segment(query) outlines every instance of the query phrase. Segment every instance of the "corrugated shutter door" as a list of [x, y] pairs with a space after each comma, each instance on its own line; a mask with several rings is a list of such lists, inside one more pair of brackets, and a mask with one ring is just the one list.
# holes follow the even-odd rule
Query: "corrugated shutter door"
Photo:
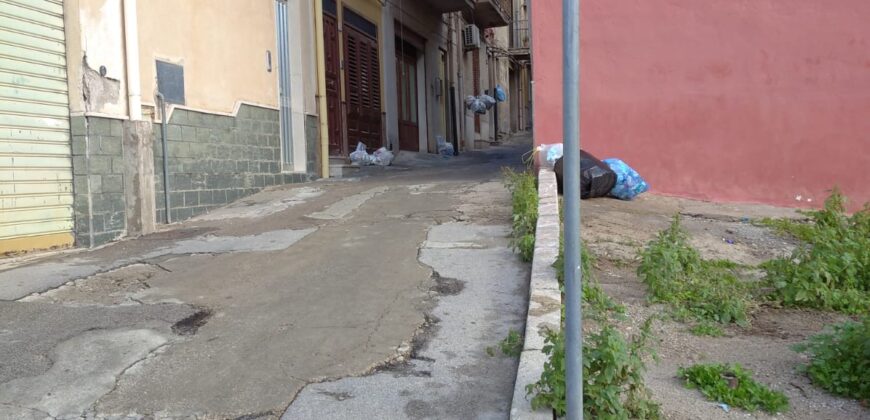
[[72, 244], [73, 217], [72, 208], [73, 203], [68, 88], [66, 78], [66, 64], [62, 0], [0, 0], [0, 253]]

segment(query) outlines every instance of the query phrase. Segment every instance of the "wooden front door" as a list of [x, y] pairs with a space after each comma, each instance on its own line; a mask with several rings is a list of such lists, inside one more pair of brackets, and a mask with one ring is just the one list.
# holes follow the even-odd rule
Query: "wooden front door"
[[323, 19], [324, 23], [324, 44], [327, 112], [329, 152], [330, 156], [338, 156], [345, 155], [349, 152], [344, 146], [341, 128], [342, 124], [340, 108], [340, 79], [339, 38], [337, 20], [335, 16], [324, 13]]
[[419, 151], [419, 126], [418, 103], [416, 50], [409, 51], [406, 45], [403, 49], [396, 51], [396, 61], [397, 89], [399, 116], [399, 150]]
[[[356, 28], [348, 17], [353, 13], [345, 8], [344, 43], [345, 67], [345, 86], [347, 109], [346, 119], [347, 131], [347, 137], [350, 149], [355, 148], [358, 142], [364, 142], [371, 150], [382, 147], [381, 128], [381, 93], [378, 43], [376, 38], [363, 30]], [[373, 26], [370, 22], [362, 21], [359, 26], [367, 24]], [[363, 19], [356, 14], [357, 20]]]

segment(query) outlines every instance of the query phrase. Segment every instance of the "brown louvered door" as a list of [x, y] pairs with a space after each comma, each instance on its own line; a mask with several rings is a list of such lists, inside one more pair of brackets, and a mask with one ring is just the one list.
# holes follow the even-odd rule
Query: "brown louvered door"
[[347, 150], [343, 149], [341, 125], [340, 100], [340, 71], [338, 26], [336, 17], [325, 13], [323, 17], [324, 25], [324, 44], [327, 112], [329, 151], [330, 156], [338, 156], [347, 154]]
[[399, 112], [399, 140], [400, 150], [419, 151], [419, 133], [417, 78], [416, 51], [407, 47], [396, 52], [397, 74], [397, 92]]
[[381, 92], [378, 44], [376, 39], [367, 35], [350, 25], [345, 24], [344, 32], [345, 72], [345, 83], [347, 107], [346, 123], [347, 127], [347, 136], [349, 149], [353, 150], [358, 142], [364, 142], [371, 150], [382, 147], [381, 130]]

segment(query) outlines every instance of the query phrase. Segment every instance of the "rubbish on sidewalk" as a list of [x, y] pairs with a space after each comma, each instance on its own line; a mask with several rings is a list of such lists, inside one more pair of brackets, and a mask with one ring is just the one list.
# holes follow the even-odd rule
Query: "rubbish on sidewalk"
[[485, 114], [487, 110], [487, 106], [479, 97], [471, 96], [467, 96], [465, 101], [466, 103], [466, 107], [470, 110], [477, 114]]
[[352, 164], [362, 166], [374, 165], [385, 166], [390, 166], [394, 158], [394, 153], [383, 147], [377, 150], [372, 154], [368, 154], [365, 143], [359, 142], [355, 151], [351, 153], [349, 157]]
[[495, 91], [495, 97], [498, 102], [504, 102], [507, 100], [507, 96], [505, 90], [500, 84], [496, 86]]
[[362, 166], [371, 165], [373, 164], [373, 156], [368, 154], [365, 143], [359, 142], [357, 146], [356, 151], [352, 152], [349, 157], [352, 163], [353, 164]]
[[491, 96], [484, 94], [483, 94], [479, 96], [479, 98], [485, 104], [487, 109], [490, 109], [497, 104], [497, 101]]
[[545, 162], [546, 166], [550, 168], [554, 168], [555, 164], [558, 159], [562, 157], [563, 153], [563, 147], [562, 143], [558, 143], [554, 144], [543, 144], [538, 146], [537, 150], [541, 155], [545, 157]]
[[[592, 155], [580, 149], [580, 163], [581, 177], [580, 181], [581, 193], [581, 199], [593, 198], [606, 196], [610, 193], [617, 181], [617, 175], [609, 166]], [[554, 171], [556, 174], [558, 187], [560, 192], [562, 191], [563, 167], [563, 158], [559, 158], [554, 165]]]
[[465, 101], [467, 109], [471, 110], [477, 114], [486, 114], [487, 110], [491, 109], [497, 103], [496, 99], [491, 96], [484, 94], [475, 97], [470, 95], [466, 97]]
[[624, 200], [631, 200], [637, 196], [649, 190], [649, 186], [637, 171], [636, 171], [620, 159], [611, 158], [603, 160], [617, 176], [616, 184], [611, 191], [610, 195], [616, 198]]
[[381, 166], [390, 166], [394, 158], [394, 154], [386, 148], [382, 147], [373, 153], [374, 160], [374, 164]]
[[446, 142], [442, 136], [436, 136], [437, 145], [439, 154], [445, 157], [453, 157], [454, 153], [454, 149], [453, 144]]

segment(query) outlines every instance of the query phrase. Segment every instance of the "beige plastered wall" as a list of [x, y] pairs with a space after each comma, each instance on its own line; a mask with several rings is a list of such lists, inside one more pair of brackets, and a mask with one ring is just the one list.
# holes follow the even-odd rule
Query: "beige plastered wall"
[[[184, 65], [186, 106], [195, 109], [231, 113], [239, 101], [275, 108], [278, 106], [278, 86], [277, 73], [274, 69], [277, 62], [274, 4], [267, 0], [139, 0], [138, 8], [142, 89], [143, 104], [152, 104], [157, 88], [155, 59]], [[267, 72], [266, 56], [268, 50], [272, 52], [273, 72]]]
[[[266, 0], [139, 0], [137, 9], [138, 19], [142, 102], [146, 107], [154, 105], [157, 88], [155, 60], [160, 60], [184, 65], [186, 108], [224, 114], [233, 114], [241, 102], [273, 108], [278, 108], [277, 54], [274, 2]], [[122, 117], [128, 115], [122, 0], [65, 0], [67, 27], [72, 112]], [[291, 30], [291, 72], [299, 99], [294, 107], [304, 113], [316, 114], [313, 27], [312, 6], [310, 0], [290, 0]], [[114, 100], [86, 103], [82, 98], [85, 55], [90, 68], [97, 70], [104, 65], [107, 70], [106, 77], [117, 82], [118, 90]], [[267, 51], [271, 52], [273, 72], [267, 71]]]
[[[275, 6], [273, 0], [137, 0], [141, 96], [146, 118], [154, 118], [157, 88], [156, 59], [184, 66], [186, 109], [233, 116], [242, 103], [277, 109], [279, 98]], [[128, 114], [123, 0], [66, 0], [65, 5], [71, 112], [75, 115], [91, 115], [124, 119]], [[305, 171], [305, 115], [317, 115], [313, 4], [311, 0], [288, 0], [291, 90], [292, 135], [295, 154], [291, 171]], [[272, 71], [267, 70], [267, 52], [271, 53]], [[105, 78], [96, 75], [102, 65], [106, 70]]]

